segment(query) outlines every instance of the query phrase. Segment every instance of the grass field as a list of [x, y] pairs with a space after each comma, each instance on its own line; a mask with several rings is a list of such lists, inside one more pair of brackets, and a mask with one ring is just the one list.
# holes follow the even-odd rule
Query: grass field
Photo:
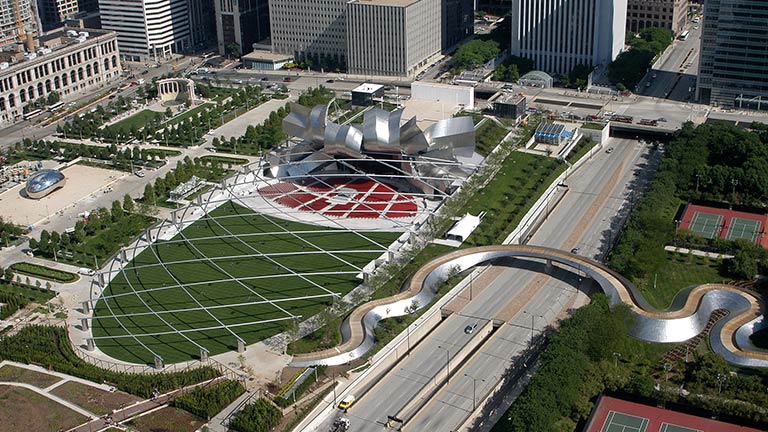
[[31, 370], [8, 365], [6, 365], [0, 368], [0, 381], [24, 383], [32, 385], [41, 388], [45, 388], [62, 380], [56, 376], [38, 372]]
[[46, 397], [27, 389], [0, 385], [0, 426], [3, 431], [55, 432], [69, 429], [85, 422], [87, 418], [72, 410]]
[[157, 117], [161, 117], [162, 113], [157, 112], [149, 110], [142, 110], [131, 116], [113, 124], [108, 127], [112, 128], [119, 129], [121, 128], [126, 131], [130, 130], [133, 126], [137, 129], [141, 128], [149, 121]]
[[200, 105], [189, 109], [183, 113], [177, 116], [170, 119], [162, 124], [162, 126], [167, 127], [177, 124], [187, 119], [200, 114], [203, 111], [207, 109], [213, 105], [209, 103], [204, 103]]
[[[675, 253], [662, 251], [665, 262], [657, 267], [657, 273], [649, 274], [644, 278], [635, 282], [645, 298], [652, 306], [662, 309], [668, 308], [677, 293], [684, 288], [705, 283], [716, 282], [726, 279], [720, 272], [721, 260], [712, 260], [701, 257], [684, 255]], [[654, 290], [654, 276], [656, 280], [656, 287]]]
[[[217, 220], [205, 219], [196, 222], [183, 231], [183, 236], [193, 241], [182, 241], [180, 235], [168, 242], [161, 242], [137, 256], [123, 275], [117, 275], [105, 291], [104, 295], [129, 294], [107, 300], [115, 315], [145, 313], [120, 318], [124, 330], [115, 318], [95, 319], [93, 329], [95, 337], [167, 332], [173, 329], [190, 331], [184, 334], [214, 354], [236, 349], [236, 337], [226, 329], [213, 327], [228, 326], [247, 343], [253, 343], [290, 328], [292, 323], [288, 313], [306, 318], [315, 314], [333, 302], [328, 292], [346, 294], [359, 283], [355, 277], [358, 270], [380, 254], [399, 234], [387, 232], [349, 233], [261, 216], [252, 215], [251, 211], [233, 203], [227, 203], [211, 213]], [[178, 333], [137, 338], [169, 363], [192, 359], [199, 355], [199, 348]], [[132, 338], [97, 339], [97, 346], [106, 353], [121, 360], [144, 363], [153, 361], [151, 354]], [[96, 305], [95, 317], [110, 315], [105, 300]], [[318, 248], [337, 252], [332, 254], [318, 253]], [[157, 265], [159, 259], [165, 263], [169, 271]], [[304, 296], [325, 296], [317, 298], [294, 300]], [[265, 299], [280, 302], [252, 304]], [[225, 237], [227, 230], [240, 237]], [[264, 252], [272, 256], [247, 256]], [[152, 290], [137, 295], [132, 290]], [[270, 323], [248, 324], [266, 320], [276, 320]], [[329, 272], [349, 272], [345, 274], [321, 274]], [[200, 305], [214, 309], [201, 310]], [[165, 311], [158, 316], [152, 312]]]

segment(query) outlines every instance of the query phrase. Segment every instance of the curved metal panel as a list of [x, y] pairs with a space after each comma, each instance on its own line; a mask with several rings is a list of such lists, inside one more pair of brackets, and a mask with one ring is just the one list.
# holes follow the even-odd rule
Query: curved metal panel
[[426, 138], [421, 130], [417, 125], [415, 116], [414, 116], [400, 128], [400, 138], [402, 151], [406, 154], [415, 154], [426, 151], [429, 145]]
[[310, 112], [308, 120], [308, 127], [305, 139], [316, 143], [323, 143], [324, 133], [330, 101], [329, 104], [315, 106]]
[[374, 108], [364, 113], [363, 127], [363, 131], [365, 142], [365, 150], [369, 152], [400, 153], [400, 118], [402, 114], [402, 109], [389, 112], [378, 108]]
[[348, 125], [339, 125], [335, 123], [328, 123], [325, 128], [324, 137], [325, 143], [324, 150], [327, 154], [338, 155], [361, 158], [363, 137], [363, 133], [355, 127]]
[[451, 149], [455, 155], [466, 157], [472, 157], [475, 147], [475, 132], [473, 119], [470, 117], [457, 117], [438, 121], [425, 130], [424, 134], [430, 146], [430, 150], [435, 149]]
[[309, 121], [310, 109], [301, 105], [292, 102], [290, 105], [291, 112], [282, 120], [282, 129], [287, 135], [304, 139], [306, 138], [307, 129], [309, 128]]

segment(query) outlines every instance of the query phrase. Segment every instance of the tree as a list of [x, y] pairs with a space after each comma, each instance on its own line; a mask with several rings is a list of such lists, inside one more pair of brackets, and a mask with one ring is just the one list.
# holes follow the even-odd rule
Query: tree
[[495, 58], [500, 53], [499, 44], [493, 40], [484, 41], [479, 39], [475, 39], [462, 45], [458, 48], [454, 57], [458, 68], [462, 70], [468, 70], [476, 68]]
[[130, 196], [130, 195], [126, 194], [125, 196], [124, 194], [123, 205], [123, 210], [127, 213], [133, 213], [135, 209], [135, 204], [133, 200]]
[[150, 202], [154, 203], [155, 199], [156, 199], [155, 192], [154, 188], [152, 184], [146, 184], [143, 196], [143, 200], [146, 202]]
[[228, 56], [234, 57], [236, 58], [240, 57], [241, 52], [240, 47], [240, 45], [235, 42], [234, 42], [227, 45], [226, 49]]
[[118, 222], [123, 218], [124, 214], [123, 208], [122, 207], [120, 201], [116, 200], [112, 202], [111, 211], [112, 212], [110, 212], [112, 220], [117, 223]]

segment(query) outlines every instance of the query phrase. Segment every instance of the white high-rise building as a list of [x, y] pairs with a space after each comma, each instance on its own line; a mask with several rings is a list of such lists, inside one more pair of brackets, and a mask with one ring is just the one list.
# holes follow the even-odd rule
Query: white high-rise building
[[627, 8], [627, 0], [512, 0], [513, 7], [512, 20], [512, 35], [511, 54], [524, 57], [534, 60], [535, 68], [551, 74], [568, 74], [576, 65], [608, 65], [624, 49]]
[[147, 61], [151, 59], [167, 58], [173, 53], [189, 48], [191, 43], [188, 4], [187, 0], [99, 0], [102, 28], [106, 30], [114, 30], [118, 35], [118, 42], [121, 54], [124, 59], [131, 61]]
[[272, 44], [273, 52], [292, 55], [298, 60], [312, 60], [316, 62], [327, 60], [346, 64], [347, 49], [346, 12], [346, 5], [349, 0], [269, 0], [269, 8]]

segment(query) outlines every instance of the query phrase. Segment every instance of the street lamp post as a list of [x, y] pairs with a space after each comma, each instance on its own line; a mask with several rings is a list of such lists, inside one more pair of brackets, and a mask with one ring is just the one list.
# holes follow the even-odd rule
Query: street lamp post
[[450, 382], [450, 360], [449, 349], [441, 346], [438, 346], [439, 349], [441, 349], [445, 350], [446, 354], [446, 369], [447, 379], [446, 377], [447, 382]]
[[527, 311], [523, 311], [524, 314], [530, 314], [531, 318], [531, 325], [530, 329], [531, 329], [530, 343], [533, 344], [534, 331], [535, 317], [544, 318], [543, 315], [536, 315]]
[[668, 378], [669, 372], [672, 368], [672, 364], [668, 362], [667, 361], [664, 365], [665, 377], [665, 383], [668, 382]]
[[473, 404], [473, 409], [472, 407], [473, 413], [476, 409], [476, 383], [478, 380], [484, 382], [485, 382], [485, 379], [478, 379], [466, 373], [463, 376], [471, 378], [473, 382], [473, 396], [472, 400]]
[[621, 357], [621, 353], [615, 352], [611, 353], [613, 354], [615, 361], [615, 366], [617, 369], [618, 365], [618, 358]]
[[718, 393], [720, 394], [722, 390], [722, 385], [725, 381], [727, 379], [726, 375], [720, 373], [717, 375], [718, 387]]

